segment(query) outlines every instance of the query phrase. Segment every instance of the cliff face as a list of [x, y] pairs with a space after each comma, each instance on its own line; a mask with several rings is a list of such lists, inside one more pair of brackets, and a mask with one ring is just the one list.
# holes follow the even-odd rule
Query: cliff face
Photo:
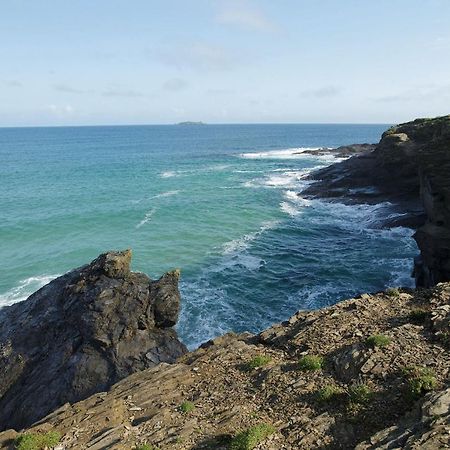
[[134, 372], [154, 366], [161, 362], [172, 362], [186, 351], [184, 345], [179, 342], [175, 331], [171, 328], [177, 321], [180, 302], [178, 287], [178, 272], [167, 273], [159, 281], [152, 281], [144, 274], [130, 272], [131, 250], [121, 252], [112, 252], [101, 255], [89, 264], [73, 271], [53, 281], [32, 295], [25, 301], [0, 310], [0, 430], [11, 427], [19, 429], [32, 423], [67, 402], [76, 402], [94, 393], [108, 389], [112, 384]]
[[[269, 450], [356, 449], [360, 450], [398, 448], [409, 449], [430, 449], [447, 448], [450, 444], [450, 355], [448, 348], [450, 309], [450, 282], [429, 290], [389, 291], [348, 300], [323, 310], [299, 312], [282, 324], [275, 325], [258, 335], [230, 334], [220, 337], [185, 355], [172, 365], [165, 364], [133, 374], [113, 386], [108, 393], [96, 394], [81, 402], [65, 405], [31, 428], [26, 433], [57, 432], [61, 434], [61, 449], [130, 450], [146, 443], [160, 450], [212, 449], [217, 450]], [[0, 434], [0, 448], [12, 448], [17, 432], [7, 431]]]
[[415, 275], [417, 286], [428, 287], [440, 282], [450, 280], [450, 115], [433, 119], [420, 119], [393, 127], [385, 132], [375, 149], [319, 171], [312, 176], [315, 181], [302, 195], [320, 196], [345, 202], [377, 203], [387, 201], [391, 202], [395, 211], [404, 214], [398, 219], [385, 221], [387, 226], [406, 225], [417, 229], [415, 237], [421, 253], [415, 262]]

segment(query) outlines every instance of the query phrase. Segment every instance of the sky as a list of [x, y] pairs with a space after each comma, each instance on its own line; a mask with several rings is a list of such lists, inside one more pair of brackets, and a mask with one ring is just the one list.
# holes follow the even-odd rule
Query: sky
[[415, 118], [450, 114], [450, 0], [94, 0], [0, 0], [0, 126], [40, 126], [126, 124], [161, 124], [185, 121], [203, 121], [209, 123], [397, 123]]

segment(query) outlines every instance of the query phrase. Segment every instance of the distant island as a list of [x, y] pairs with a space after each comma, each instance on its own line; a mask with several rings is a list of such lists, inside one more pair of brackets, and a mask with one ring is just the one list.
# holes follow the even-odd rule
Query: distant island
[[203, 122], [199, 121], [183, 121], [185, 122], [180, 122], [175, 125], [179, 125], [188, 126], [197, 125], [207, 125]]

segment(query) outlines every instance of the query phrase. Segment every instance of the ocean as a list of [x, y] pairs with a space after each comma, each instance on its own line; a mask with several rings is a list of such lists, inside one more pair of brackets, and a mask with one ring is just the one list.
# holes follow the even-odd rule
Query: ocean
[[251, 125], [54, 127], [50, 128], [0, 128], [0, 307], [22, 300], [55, 277], [92, 259], [105, 250], [133, 248], [133, 269], [157, 278], [170, 269], [181, 268], [182, 313], [177, 328], [182, 340], [191, 348], [213, 337], [232, 330], [255, 332], [287, 318], [299, 309], [319, 308], [360, 293], [377, 291], [389, 286], [412, 286], [411, 272], [413, 256], [418, 252], [410, 229], [382, 230], [377, 225], [382, 205], [345, 205], [318, 200], [307, 200], [296, 194], [309, 183], [305, 178], [311, 171], [335, 162], [333, 157], [302, 154], [304, 149], [377, 141], [388, 125]]

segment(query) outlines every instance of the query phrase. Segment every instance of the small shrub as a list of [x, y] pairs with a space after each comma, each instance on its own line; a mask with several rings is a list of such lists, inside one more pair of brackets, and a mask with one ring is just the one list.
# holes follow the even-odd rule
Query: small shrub
[[252, 360], [247, 363], [246, 368], [249, 370], [253, 370], [259, 367], [262, 367], [266, 365], [271, 362], [271, 358], [269, 356], [263, 355], [259, 355], [255, 357]]
[[437, 385], [437, 380], [435, 376], [434, 371], [428, 368], [424, 367], [419, 367], [416, 366], [412, 367], [406, 367], [403, 371], [408, 382], [408, 395], [414, 399], [419, 397], [430, 391], [434, 390]]
[[374, 348], [377, 347], [381, 348], [386, 346], [390, 344], [391, 343], [391, 339], [387, 336], [383, 335], [372, 335], [366, 339], [366, 344], [369, 346]]
[[391, 297], [398, 297], [400, 294], [400, 290], [397, 288], [390, 288], [386, 289], [386, 294]]
[[195, 404], [189, 401], [184, 401], [179, 407], [179, 409], [181, 412], [186, 414], [191, 412], [195, 410]]
[[416, 324], [423, 324], [427, 319], [429, 315], [429, 314], [426, 310], [420, 309], [415, 309], [410, 312], [410, 313], [408, 317], [409, 321]]
[[50, 449], [56, 446], [59, 442], [61, 437], [59, 433], [55, 431], [49, 431], [45, 433], [25, 433], [20, 435], [15, 439], [14, 443], [17, 450], [43, 450], [47, 448]]
[[323, 367], [324, 361], [323, 357], [316, 355], [307, 355], [302, 357], [299, 361], [299, 366], [300, 370], [305, 371], [315, 371], [319, 370]]
[[323, 402], [329, 402], [334, 400], [342, 393], [341, 389], [337, 386], [332, 384], [328, 385], [327, 385], [321, 389], [317, 392], [317, 397], [318, 401]]
[[371, 389], [367, 385], [363, 384], [357, 384], [352, 386], [348, 389], [348, 393], [351, 403], [359, 404], [363, 404], [367, 403], [372, 399], [373, 393]]
[[158, 450], [157, 448], [152, 445], [148, 444], [143, 444], [133, 449], [136, 450]]
[[230, 445], [230, 450], [252, 450], [261, 442], [276, 431], [274, 427], [268, 424], [263, 423], [252, 427], [240, 433], [233, 438]]

